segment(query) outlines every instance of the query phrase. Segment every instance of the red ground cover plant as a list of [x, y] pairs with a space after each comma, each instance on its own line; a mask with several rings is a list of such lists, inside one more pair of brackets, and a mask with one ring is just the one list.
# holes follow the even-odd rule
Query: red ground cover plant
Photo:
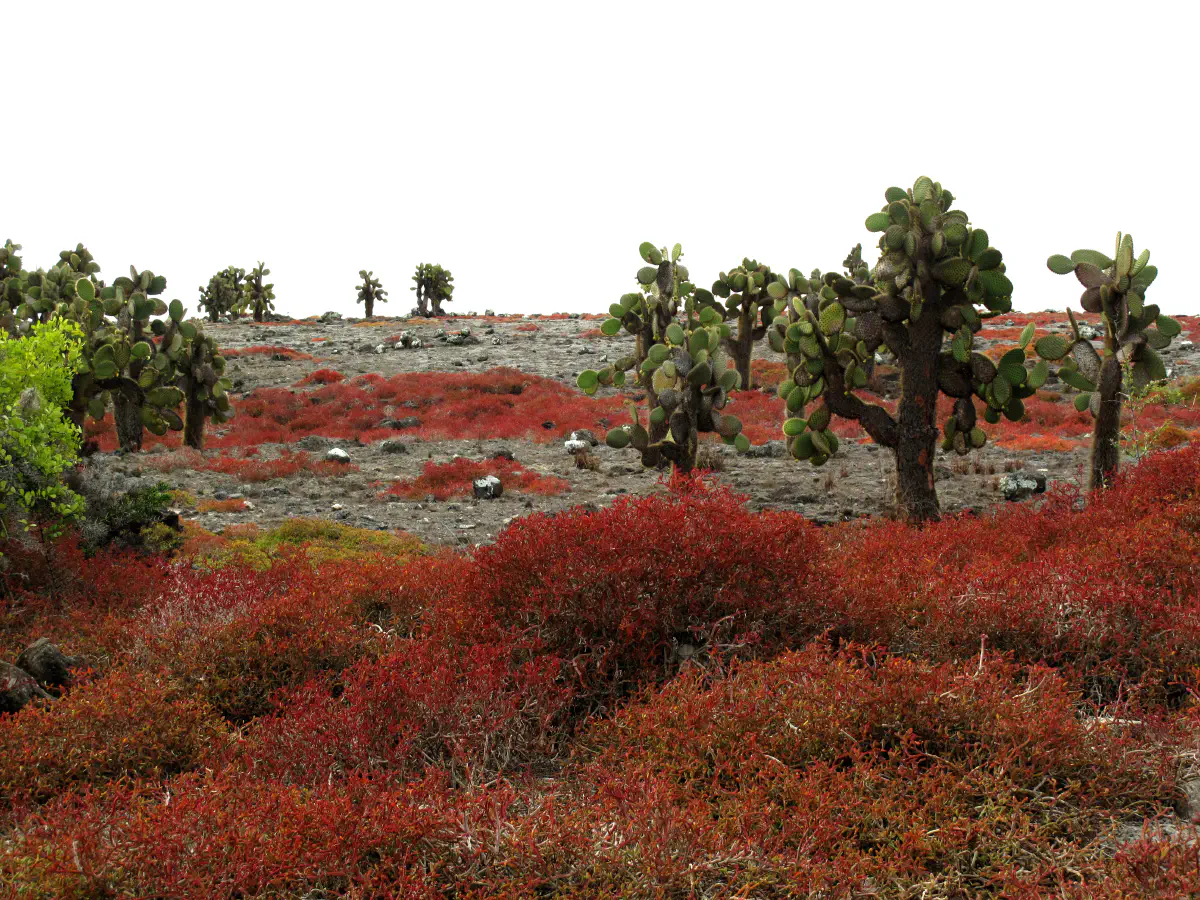
[[324, 477], [335, 477], [359, 471], [355, 464], [315, 459], [307, 452], [301, 451], [296, 452], [285, 450], [272, 459], [261, 459], [224, 455], [206, 460], [193, 467], [201, 470], [217, 472], [232, 476], [243, 482], [255, 483], [294, 476], [302, 473], [307, 476]]
[[517, 461], [500, 457], [482, 460], [472, 460], [465, 457], [459, 457], [445, 463], [425, 462], [421, 476], [396, 482], [382, 494], [413, 500], [422, 500], [429, 496], [439, 501], [472, 494], [474, 480], [494, 475], [500, 478], [505, 491], [552, 496], [556, 496], [569, 490], [569, 483], [565, 479], [528, 470]]
[[311, 355], [280, 345], [256, 345], [239, 348], [221, 348], [221, 355], [227, 358], [235, 358], [256, 355], [285, 356], [290, 360], [312, 360], [316, 358]]
[[[368, 441], [406, 435], [427, 440], [456, 439], [528, 439], [541, 443], [560, 440], [574, 428], [606, 429], [629, 421], [624, 396], [586, 397], [575, 386], [501, 367], [481, 373], [408, 372], [377, 381], [356, 379], [303, 391], [272, 388], [256, 390], [238, 401], [236, 418], [223, 429], [215, 430], [205, 444], [210, 447], [255, 446], [262, 443], [292, 443], [309, 434]], [[400, 430], [379, 426], [383, 418], [401, 419], [413, 416], [420, 424]]]
[[540, 327], [534, 323], [524, 323], [515, 327], [514, 331], [522, 332], [526, 332], [530, 333], [539, 331]]
[[[1192, 895], [1200, 867], [1192, 830], [1171, 842], [1143, 840], [1112, 854], [1112, 832], [1179, 803], [1180, 761], [1194, 750], [1200, 674], [1200, 446], [1150, 454], [1097, 498], [1057, 489], [1041, 501], [914, 528], [884, 521], [817, 528], [791, 512], [752, 512], [730, 490], [694, 477], [606, 508], [517, 519], [492, 546], [413, 559], [357, 552], [377, 539], [343, 534], [346, 556], [314, 558], [300, 551], [327, 532], [310, 523], [275, 537], [286, 546], [262, 571], [235, 563], [207, 572], [190, 560], [83, 553], [69, 540], [26, 583], [8, 578], [0, 609], [5, 659], [39, 635], [89, 659], [96, 671], [46, 710], [1, 716], [0, 887], [21, 898], [107, 897], [238, 898], [282, 896], [520, 898], [891, 896], [1070, 898]], [[27, 567], [33, 551], [4, 546], [11, 566]], [[241, 533], [262, 551], [268, 533]]]

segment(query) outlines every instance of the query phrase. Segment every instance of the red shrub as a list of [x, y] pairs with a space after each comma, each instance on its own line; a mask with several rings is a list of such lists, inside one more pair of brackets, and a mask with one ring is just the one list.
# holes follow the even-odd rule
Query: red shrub
[[318, 369], [307, 375], [295, 384], [296, 387], [311, 385], [326, 385], [339, 383], [343, 381], [345, 376], [335, 370], [329, 369]]
[[213, 744], [224, 739], [224, 728], [206, 704], [182, 696], [163, 679], [150, 674], [116, 671], [104, 678], [81, 685], [43, 709], [32, 705], [15, 715], [0, 715], [0, 804], [27, 801], [42, 802], [70, 788], [84, 784], [99, 785], [126, 777], [158, 777], [192, 769]]
[[799, 515], [770, 511], [754, 513], [744, 507], [744, 498], [695, 477], [675, 479], [669, 493], [618, 499], [611, 507], [595, 512], [575, 508], [554, 516], [533, 514], [517, 520], [502, 532], [494, 544], [477, 549], [466, 577], [456, 586], [479, 607], [493, 611], [500, 624], [535, 636], [549, 651], [575, 661], [581, 672], [593, 672], [600, 680], [598, 691], [610, 690], [606, 682], [642, 681], [671, 671], [678, 664], [679, 644], [716, 648], [755, 636], [770, 646], [806, 639], [800, 631], [792, 631], [814, 586], [809, 562], [817, 552], [817, 531]]
[[445, 463], [426, 462], [421, 476], [395, 483], [383, 493], [419, 501], [431, 495], [437, 500], [445, 500], [455, 496], [466, 496], [472, 493], [472, 481], [493, 474], [500, 478], [505, 491], [553, 496], [569, 491], [569, 483], [563, 478], [541, 474], [527, 470], [517, 461], [498, 458], [477, 461], [459, 457]]
[[1019, 668], [992, 657], [963, 666], [937, 667], [854, 652], [831, 656], [814, 648], [769, 663], [746, 665], [714, 683], [697, 675], [678, 679], [660, 694], [631, 705], [581, 739], [598, 755], [567, 777], [557, 802], [544, 804], [520, 823], [507, 846], [510, 856], [499, 873], [518, 883], [534, 876], [568, 894], [575, 883], [601, 896], [849, 896], [869, 884], [887, 885], [899, 896], [919, 896], [923, 885], [969, 885], [983, 897], [1021, 873], [1043, 891], [1085, 869], [1098, 882], [1107, 860], [1092, 838], [1124, 818], [1157, 812], [1173, 798], [1169, 753], [1143, 751], [1144, 734], [1090, 727], [1076, 716], [1074, 696], [1052, 672]]
[[392, 779], [419, 777], [428, 765], [447, 768], [457, 783], [528, 763], [536, 755], [554, 750], [556, 732], [551, 727], [568, 697], [567, 688], [557, 684], [559, 661], [544, 656], [522, 664], [513, 661], [515, 645], [478, 644], [468, 648], [450, 648], [440, 641], [424, 638], [399, 642], [384, 658], [363, 662], [340, 674], [334, 693], [324, 681], [311, 682], [280, 700], [281, 713], [257, 722], [245, 743], [234, 755], [234, 763], [258, 777], [286, 783], [321, 784], [350, 773]]
[[540, 330], [540, 328], [537, 324], [531, 323], [525, 323], [515, 327], [514, 331], [523, 332], [536, 332]]
[[63, 799], [24, 825], [17, 849], [0, 860], [0, 883], [22, 888], [20, 895], [46, 899], [70, 897], [169, 897], [178, 900], [237, 900], [248, 897], [346, 896], [435, 900], [439, 896], [425, 872], [426, 863], [438, 869], [439, 857], [448, 857], [461, 832], [461, 814], [448, 802], [444, 790], [434, 783], [385, 789], [366, 781], [350, 781], [316, 789], [293, 787], [214, 775], [183, 776], [167, 786], [145, 781], [113, 788], [103, 797], [85, 793]]

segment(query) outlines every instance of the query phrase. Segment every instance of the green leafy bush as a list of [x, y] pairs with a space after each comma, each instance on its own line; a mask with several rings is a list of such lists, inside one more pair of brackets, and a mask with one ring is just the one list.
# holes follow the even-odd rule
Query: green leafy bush
[[62, 524], [76, 517], [82, 509], [82, 500], [62, 482], [63, 473], [77, 462], [81, 432], [65, 418], [63, 410], [71, 402], [71, 377], [80, 364], [81, 337], [77, 326], [58, 318], [49, 322], [33, 325], [28, 337], [17, 339], [0, 330], [0, 533], [7, 537], [9, 523], [15, 520], [28, 529], [37, 526], [54, 534]]

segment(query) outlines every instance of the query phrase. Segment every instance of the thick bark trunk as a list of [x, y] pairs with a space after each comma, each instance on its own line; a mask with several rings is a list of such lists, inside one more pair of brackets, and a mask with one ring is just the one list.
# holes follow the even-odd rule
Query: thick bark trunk
[[1098, 383], [1099, 407], [1094, 425], [1090, 466], [1090, 490], [1098, 490], [1110, 486], [1119, 469], [1119, 454], [1120, 424], [1122, 405], [1122, 374], [1119, 362], [1115, 354], [1106, 358], [1102, 364]]
[[742, 313], [739, 317], [737, 337], [731, 342], [736, 369], [741, 377], [741, 390], [750, 390], [752, 386], [751, 371], [751, 363], [753, 347], [753, 323], [747, 313]]
[[943, 339], [942, 329], [936, 310], [927, 308], [921, 319], [909, 326], [908, 344], [900, 361], [902, 374], [901, 395], [897, 416], [897, 440], [895, 448], [897, 471], [896, 503], [898, 515], [905, 521], [917, 523], [939, 519], [940, 511], [935, 485], [934, 464], [938, 433], [936, 411], [939, 390], [936, 376], [937, 362]]
[[198, 450], [203, 449], [206, 414], [207, 410], [205, 404], [201, 401], [189, 401], [186, 406], [183, 439], [185, 446]]
[[260, 302], [255, 304], [254, 317], [254, 321], [258, 323], [262, 323], [264, 319], [263, 305]]
[[369, 297], [364, 301], [365, 307], [365, 317], [369, 319], [373, 316], [373, 300]]
[[113, 394], [114, 417], [120, 449], [126, 452], [136, 452], [142, 449], [144, 433], [144, 427], [141, 417], [141, 406], [122, 392], [118, 391]]

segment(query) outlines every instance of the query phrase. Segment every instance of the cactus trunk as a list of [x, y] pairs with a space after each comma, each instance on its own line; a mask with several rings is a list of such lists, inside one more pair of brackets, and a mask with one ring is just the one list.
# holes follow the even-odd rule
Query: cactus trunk
[[1122, 374], [1119, 361], [1115, 355], [1110, 355], [1104, 361], [1101, 368], [1098, 387], [1099, 407], [1094, 426], [1090, 466], [1090, 489], [1095, 490], [1110, 486], [1117, 473], [1119, 465], [1120, 422], [1122, 406]]
[[[639, 360], [645, 359], [648, 348], [654, 343], [653, 324], [648, 318], [636, 340], [636, 353]], [[653, 380], [650, 374], [640, 374], [639, 380], [646, 393], [648, 415], [660, 406], [659, 399], [653, 385]], [[664, 419], [661, 423], [649, 422], [650, 443], [654, 444], [664, 440], [669, 430], [668, 422]]]
[[737, 336], [729, 341], [729, 348], [741, 380], [741, 390], [748, 390], [752, 389], [751, 372], [751, 361], [754, 341], [754, 323], [748, 310], [744, 310], [739, 315]]
[[[938, 435], [936, 407], [939, 391], [937, 379], [937, 363], [942, 344], [942, 327], [936, 315], [926, 315], [916, 322], [911, 323], [908, 347], [901, 360], [902, 378], [902, 392], [897, 415], [898, 440], [895, 450], [897, 470], [896, 503], [898, 516], [905, 521], [917, 523], [939, 519], [940, 511], [935, 485], [934, 464]], [[937, 288], [930, 285], [930, 294]]]
[[190, 448], [198, 450], [203, 449], [206, 418], [208, 413], [206, 403], [193, 397], [188, 400], [185, 409], [185, 420], [183, 436], [184, 445]]
[[144, 426], [141, 415], [141, 405], [127, 396], [122, 392], [118, 391], [113, 394], [114, 417], [120, 449], [126, 452], [136, 452], [142, 449], [144, 430]]
[[365, 301], [365, 317], [369, 319], [373, 317], [373, 300], [369, 296]]
[[254, 314], [253, 318], [256, 323], [262, 323], [264, 320], [264, 315], [263, 304], [261, 302], [256, 302], [254, 310]]

